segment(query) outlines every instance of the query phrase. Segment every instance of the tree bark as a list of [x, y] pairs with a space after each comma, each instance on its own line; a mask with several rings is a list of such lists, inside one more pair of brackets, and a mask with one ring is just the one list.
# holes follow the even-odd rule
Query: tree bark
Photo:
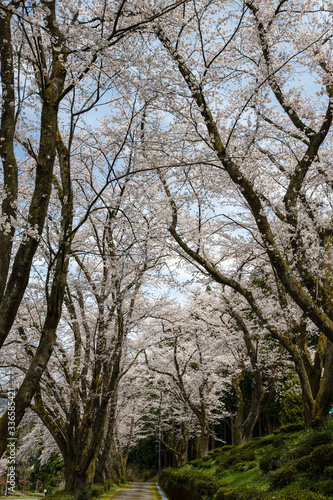
[[[14, 322], [20, 304], [28, 283], [32, 262], [39, 243], [39, 239], [42, 234], [48, 209], [52, 186], [54, 162], [55, 164], [57, 137], [59, 98], [64, 87], [66, 72], [65, 66], [66, 58], [66, 52], [62, 50], [53, 52], [51, 76], [41, 75], [42, 86], [40, 90], [40, 95], [42, 104], [40, 129], [39, 150], [36, 159], [36, 173], [34, 189], [30, 203], [26, 229], [13, 261], [11, 272], [8, 277], [9, 268], [8, 264], [4, 263], [0, 275], [1, 280], [0, 289], [4, 291], [0, 300], [0, 349], [3, 344]], [[11, 185], [15, 197], [16, 183], [15, 162], [12, 143], [13, 139], [13, 124], [8, 128], [11, 134], [9, 146], [10, 150], [4, 152], [7, 161], [14, 161], [11, 171]], [[57, 41], [60, 35], [54, 23], [55, 15], [55, 5], [52, 1], [48, 6], [50, 13], [46, 19], [48, 27], [54, 37]], [[9, 36], [11, 16], [7, 16], [1, 21], [6, 32]], [[8, 67], [9, 75], [14, 71], [10, 57], [5, 67]], [[11, 50], [9, 37], [4, 56]], [[5, 124], [12, 121], [12, 117], [5, 117]], [[11, 248], [7, 243], [7, 251]], [[3, 69], [3, 60], [0, 65]], [[9, 79], [7, 75], [5, 82]]]

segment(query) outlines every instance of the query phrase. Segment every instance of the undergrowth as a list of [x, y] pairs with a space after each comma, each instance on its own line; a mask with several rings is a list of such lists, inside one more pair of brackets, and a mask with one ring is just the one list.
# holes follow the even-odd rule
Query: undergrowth
[[328, 422], [323, 430], [313, 430], [306, 433], [299, 424], [294, 424], [280, 428], [271, 435], [253, 439], [250, 443], [243, 446], [223, 446], [210, 452], [208, 456], [200, 460], [194, 460], [181, 469], [162, 471], [161, 483], [173, 500], [254, 500], [258, 499], [297, 500], [333, 500], [333, 419]]

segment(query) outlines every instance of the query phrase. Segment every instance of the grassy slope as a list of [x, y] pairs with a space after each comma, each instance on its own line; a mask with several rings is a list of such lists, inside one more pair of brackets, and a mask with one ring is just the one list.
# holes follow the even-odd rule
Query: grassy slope
[[188, 488], [191, 493], [189, 498], [195, 500], [207, 499], [228, 500], [276, 499], [281, 500], [321, 500], [326, 499], [333, 500], [333, 421], [330, 421], [324, 430], [307, 433], [295, 426], [287, 426], [271, 435], [255, 439], [250, 443], [244, 446], [224, 446], [213, 451], [201, 460], [194, 460], [181, 469], [164, 471], [161, 483], [168, 487], [171, 483], [177, 490], [177, 485]]

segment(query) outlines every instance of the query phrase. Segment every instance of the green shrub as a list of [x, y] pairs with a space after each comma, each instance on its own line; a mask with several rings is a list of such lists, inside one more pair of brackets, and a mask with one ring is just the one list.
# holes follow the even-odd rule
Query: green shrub
[[204, 498], [211, 497], [217, 492], [220, 487], [220, 485], [213, 480], [208, 477], [194, 477], [191, 485], [193, 489], [195, 494], [195, 498], [199, 499]]
[[92, 498], [93, 496], [93, 490], [91, 489], [85, 489], [83, 490], [79, 490], [77, 493], [77, 500], [88, 500]]
[[333, 496], [333, 480], [331, 479], [327, 480], [317, 481], [313, 487], [316, 491], [328, 497], [331, 496]]
[[202, 465], [202, 460], [200, 459], [193, 459], [195, 460], [191, 460], [189, 463], [189, 464], [194, 466], [195, 467], [200, 468]]
[[94, 483], [91, 489], [93, 498], [96, 498], [102, 495], [107, 492], [112, 488], [113, 484], [114, 483], [110, 480], [109, 480], [102, 483]]
[[324, 475], [329, 478], [333, 479], [333, 465], [331, 465], [329, 466], [324, 468]]
[[303, 489], [299, 492], [293, 493], [283, 493], [280, 497], [279, 495], [279, 500], [326, 500], [326, 497], [322, 495], [319, 493], [308, 490]]
[[208, 455], [212, 457], [214, 457], [220, 454], [222, 450], [222, 449], [220, 446], [219, 448], [215, 448], [215, 449], [208, 452]]
[[257, 467], [257, 462], [253, 461], [254, 462], [239, 462], [232, 466], [231, 470], [234, 472], [243, 472], [254, 468]]
[[248, 488], [244, 487], [245, 488], [239, 488], [232, 490], [226, 490], [224, 494], [224, 496], [225, 500], [259, 500], [267, 498], [267, 496], [266, 492], [262, 492], [252, 488]]
[[234, 490], [225, 490], [224, 493], [224, 499], [227, 500], [237, 500], [236, 491]]
[[273, 450], [268, 453], [267, 453], [260, 459], [259, 464], [260, 469], [265, 473], [268, 473], [269, 471], [273, 471], [280, 467], [281, 465], [281, 452], [277, 451], [279, 450]]
[[283, 425], [276, 431], [274, 432], [279, 433], [277, 432], [285, 433], [289, 433], [296, 432], [304, 430], [304, 423], [302, 422], [298, 422], [294, 423], [290, 423], [285, 425]]
[[76, 500], [77, 498], [77, 492], [69, 490], [64, 490], [56, 492], [53, 496], [52, 494], [49, 498], [52, 498], [52, 500]]
[[257, 462], [255, 461], [251, 462], [247, 462], [246, 465], [246, 469], [244, 470], [249, 470], [257, 467]]
[[85, 489], [73, 491], [67, 491], [65, 490], [56, 492], [55, 494], [47, 498], [54, 500], [88, 500], [100, 497], [104, 493], [108, 492], [112, 488], [113, 484], [112, 480], [108, 480], [102, 483], [97, 483], [92, 486], [92, 488]]
[[285, 392], [281, 402], [281, 407], [279, 419], [283, 425], [298, 423], [304, 423], [304, 414], [302, 397], [301, 392], [296, 392], [292, 389], [290, 389]]
[[64, 463], [60, 456], [58, 452], [53, 452], [50, 456], [47, 462], [42, 466], [39, 460], [35, 465], [32, 473], [30, 479], [36, 489], [37, 483], [38, 482], [40, 491], [46, 490], [49, 492], [59, 485], [62, 480], [64, 476]]
[[[204, 468], [210, 468], [212, 464], [211, 465], [212, 457], [208, 455], [200, 459], [195, 459], [189, 462], [189, 464], [199, 469]], [[211, 463], [206, 463], [209, 462]]]
[[220, 448], [222, 452], [223, 450], [224, 452], [230, 450], [234, 448], [232, 445], [225, 445]]
[[307, 472], [311, 470], [313, 464], [311, 455], [309, 455], [300, 458], [292, 462], [293, 466], [295, 467], [298, 472]]
[[313, 468], [315, 473], [322, 473], [326, 467], [332, 465], [333, 461], [333, 446], [330, 442], [314, 449], [311, 456], [312, 456]]
[[[144, 482], [148, 481], [149, 477], [149, 475], [148, 471], [144, 471], [142, 475], [142, 481]], [[120, 484], [120, 479], [118, 479], [119, 483], [117, 484]]]
[[332, 442], [332, 437], [330, 433], [321, 431], [313, 431], [299, 443], [291, 453], [294, 458], [299, 458], [305, 456], [310, 455], [314, 449], [323, 445], [328, 444]]
[[238, 458], [234, 456], [226, 456], [224, 457], [220, 457], [219, 460], [216, 460], [218, 467], [217, 472], [224, 470], [229, 468], [238, 462]]
[[276, 434], [273, 434], [260, 438], [259, 437], [257, 442], [255, 442], [255, 448], [261, 448], [270, 445], [272, 445], [276, 447], [278, 446], [282, 446], [284, 444], [284, 440], [283, 435], [282, 437], [280, 433]]
[[209, 463], [205, 463], [201, 465], [202, 466], [198, 468], [205, 469], [210, 469], [212, 466], [213, 465]]
[[247, 470], [247, 464], [243, 462], [238, 462], [232, 467], [232, 471], [235, 472], [245, 472], [243, 471]]
[[240, 459], [244, 461], [252, 461], [256, 460], [256, 455], [254, 451], [245, 449], [242, 449], [240, 452]]
[[268, 480], [271, 486], [271, 489], [282, 488], [293, 482], [297, 476], [297, 470], [292, 464], [288, 464], [280, 468], [275, 471], [269, 472], [268, 476]]
[[92, 497], [95, 498], [96, 498], [104, 493], [106, 491], [102, 488], [96, 486], [98, 485], [94, 485], [91, 490], [92, 490]]
[[[190, 497], [194, 500], [199, 500], [213, 497], [222, 486], [209, 476], [193, 471], [179, 471], [172, 469], [162, 471], [161, 477], [161, 481], [162, 486], [166, 485], [167, 487], [166, 492], [173, 497]], [[170, 493], [172, 489], [172, 496]]]
[[215, 500], [225, 500], [224, 490], [225, 489], [221, 488], [217, 491], [215, 498]]

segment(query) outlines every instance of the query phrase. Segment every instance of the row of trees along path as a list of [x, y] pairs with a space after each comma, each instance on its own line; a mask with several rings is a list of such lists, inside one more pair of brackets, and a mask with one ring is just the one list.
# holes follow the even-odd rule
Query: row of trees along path
[[[233, 418], [236, 443], [247, 443], [270, 397], [293, 380], [300, 389], [306, 427], [321, 426], [327, 417], [333, 397], [332, 152], [333, 85], [331, 3], [325, 0], [313, 10], [311, 2], [295, 0], [246, 1], [212, 0], [141, 1], [133, 0], [109, 0], [77, 6], [76, 1], [38, 0], [30, 5], [18, 0], [0, 1], [0, 55], [2, 91], [0, 138], [1, 173], [0, 264], [0, 342], [4, 397], [15, 383], [15, 427], [33, 411], [40, 420], [34, 429], [47, 429], [66, 463], [66, 488], [81, 488], [125, 470], [130, 448], [143, 436], [153, 436], [172, 452], [178, 465], [186, 462], [190, 440], [195, 438], [198, 457], [206, 454], [215, 424]], [[0, 453], [5, 451], [8, 440], [8, 411], [0, 417]], [[170, 289], [187, 295], [181, 306], [170, 299]], [[243, 387], [251, 379], [248, 400]]]

